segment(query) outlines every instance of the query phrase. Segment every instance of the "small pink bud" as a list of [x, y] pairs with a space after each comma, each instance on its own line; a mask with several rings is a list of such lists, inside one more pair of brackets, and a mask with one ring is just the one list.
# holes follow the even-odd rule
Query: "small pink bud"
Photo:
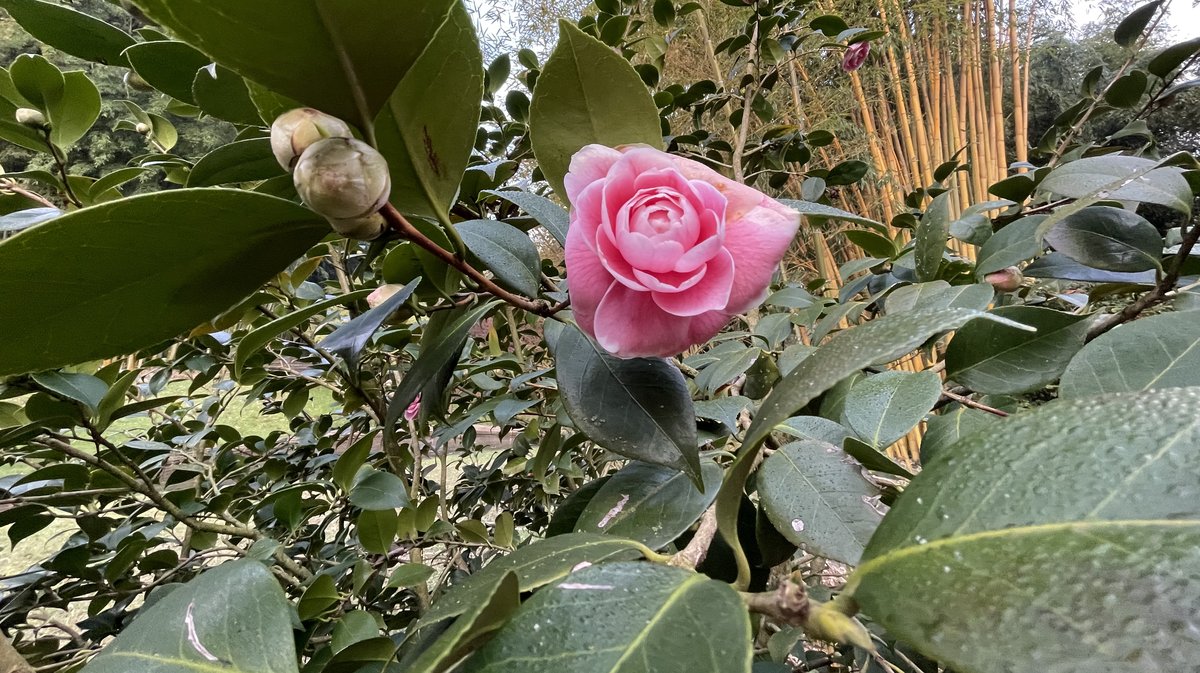
[[421, 396], [419, 393], [411, 404], [406, 409], [404, 413], [404, 418], [409, 421], [413, 421], [418, 415], [420, 411], [421, 400]]
[[1010, 292], [1019, 289], [1022, 285], [1024, 278], [1020, 271], [1015, 267], [1009, 267], [998, 271], [990, 273], [985, 276], [985, 281], [991, 284], [998, 290], [1005, 292]]
[[845, 72], [851, 72], [857, 70], [865, 63], [870, 51], [870, 43], [865, 41], [853, 44], [848, 47], [842, 62], [841, 67]]
[[389, 299], [404, 286], [399, 284], [386, 284], [378, 287], [366, 297], [366, 302], [370, 308], [375, 308]]

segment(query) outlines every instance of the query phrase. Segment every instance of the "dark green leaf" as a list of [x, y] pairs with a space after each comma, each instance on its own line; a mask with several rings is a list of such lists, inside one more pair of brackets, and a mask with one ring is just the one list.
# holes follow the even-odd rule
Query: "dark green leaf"
[[877, 472], [899, 476], [905, 479], [912, 479], [914, 475], [911, 471], [892, 459], [884, 452], [854, 437], [848, 437], [842, 443], [844, 452], [861, 463], [862, 467]]
[[[1107, 200], [1134, 201], [1152, 203], [1165, 206], [1183, 213], [1190, 213], [1192, 192], [1178, 167], [1157, 167], [1159, 163], [1146, 158], [1118, 155], [1107, 155], [1081, 159], [1067, 163], [1053, 170], [1040, 184], [1041, 188], [1070, 198], [1091, 200], [1081, 205], [1085, 207], [1101, 197]], [[1059, 209], [1063, 213], [1070, 214], [1066, 209]], [[1049, 221], [1050, 227], [1055, 221]]]
[[950, 218], [950, 199], [953, 192], [945, 192], [934, 199], [929, 205], [916, 230], [915, 236], [914, 257], [915, 273], [918, 281], [930, 281], [936, 279], [943, 256], [948, 235], [948, 229]]
[[[240, 0], [136, 0], [132, 2], [155, 21], [224, 66], [280, 94], [347, 120], [365, 131], [371, 128], [376, 116], [412, 66], [426, 50], [436, 32], [461, 5], [455, 0], [406, 0], [373, 4], [369, 7], [328, 0], [257, 0], [251, 4]], [[404, 39], [396, 39], [396, 27], [403, 26]]]
[[195, 105], [193, 83], [199, 70], [209, 65], [211, 59], [190, 45], [180, 41], [151, 41], [137, 44], [127, 49], [125, 53], [137, 74], [154, 88], [181, 101]]
[[994, 288], [989, 284], [984, 283], [971, 285], [950, 286], [947, 282], [938, 280], [926, 283], [920, 283], [899, 288], [888, 295], [885, 301], [885, 312], [895, 313], [917, 309], [954, 307], [985, 310], [993, 300], [995, 293]]
[[477, 648], [505, 624], [521, 604], [518, 578], [511, 570], [495, 576], [496, 580], [485, 586], [479, 585], [478, 601], [468, 606], [444, 632], [412, 659], [403, 658], [399, 664], [406, 673], [440, 673], [451, 668], [470, 652]]
[[469, 251], [477, 257], [485, 268], [493, 272], [500, 283], [510, 289], [536, 299], [540, 286], [540, 256], [536, 247], [528, 235], [508, 223], [492, 220], [472, 220], [455, 224], [455, 228]]
[[1200, 643], [1185, 636], [1200, 601], [1200, 583], [1190, 580], [1200, 572], [1200, 500], [1194, 472], [1186, 467], [1200, 462], [1199, 388], [1177, 388], [1051, 403], [1005, 420], [1000, 432], [976, 432], [937, 456], [904, 491], [867, 547], [863, 563], [851, 578], [845, 592], [891, 634], [957, 671], [985, 673], [1020, 670], [1097, 671], [1118, 662], [1129, 671], [1186, 671], [1200, 655]]
[[698, 520], [714, 499], [720, 484], [722, 472], [714, 462], [706, 461], [700, 465], [705, 489], [701, 493], [683, 472], [661, 466], [632, 462], [613, 475], [588, 503], [575, 524], [576, 531], [601, 533], [638, 541], [653, 549], [665, 547]]
[[110, 644], [83, 669], [86, 673], [127, 673], [131, 671], [152, 671], [156, 673], [196, 673], [200, 671], [221, 671], [225, 673], [297, 673], [298, 667], [289, 614], [290, 606], [279, 585], [266, 566], [254, 561], [233, 561], [208, 570], [195, 579], [177, 588], [147, 608]]
[[854, 385], [850, 390], [845, 401], [844, 414], [850, 426], [858, 436], [875, 448], [884, 449], [904, 436], [928, 414], [941, 395], [941, 381], [937, 374], [932, 372], [911, 372], [892, 371], [868, 376]]
[[[759, 445], [781, 423], [840, 382], [870, 365], [892, 361], [915, 349], [937, 334], [958, 328], [972, 319], [990, 316], [970, 309], [927, 309], [885, 316], [841, 332], [819, 348], [782, 379], [762, 404], [749, 429], [734, 464], [729, 470], [717, 499], [718, 519], [721, 533], [735, 550], [739, 549], [737, 530], [737, 515], [746, 481], [752, 469]], [[749, 579], [749, 561], [738, 555], [739, 586], [745, 586]]]
[[1163, 251], [1163, 239], [1154, 226], [1134, 212], [1107, 206], [1092, 206], [1074, 213], [1055, 224], [1045, 235], [1045, 240], [1059, 252], [1086, 266], [1109, 271], [1130, 272], [1150, 270], [1160, 266], [1159, 260]]
[[434, 568], [423, 564], [415, 563], [407, 563], [397, 566], [389, 577], [388, 586], [395, 588], [406, 588], [425, 584], [436, 572]]
[[1111, 83], [1104, 93], [1105, 102], [1115, 107], [1122, 108], [1132, 108], [1138, 105], [1147, 90], [1148, 79], [1145, 71], [1135, 69]]
[[581, 563], [597, 563], [614, 557], [627, 558], [641, 546], [636, 542], [608, 536], [580, 533], [572, 533], [534, 542], [494, 561], [479, 572], [454, 585], [440, 598], [422, 618], [418, 626], [427, 625], [459, 615], [486, 597], [487, 589], [501, 576], [509, 572], [516, 573], [519, 589], [523, 594], [567, 576]]
[[920, 448], [920, 455], [923, 463], [927, 463], [959, 440], [976, 431], [1001, 419], [1001, 417], [980, 410], [963, 407], [958, 407], [929, 418]]
[[1060, 395], [1064, 399], [1123, 392], [1137, 392], [1151, 389], [1184, 387], [1200, 385], [1200, 311], [1185, 311], [1148, 317], [1109, 331], [1083, 347], [1070, 362], [1062, 376]]
[[528, 192], [512, 190], [485, 191], [484, 193], [497, 196], [517, 205], [525, 211], [549, 232], [564, 247], [569, 221], [569, 215], [567, 210], [547, 198]]
[[1164, 49], [1152, 58], [1147, 67], [1149, 72], [1161, 78], [1165, 79], [1176, 69], [1200, 50], [1200, 36], [1170, 46]]
[[697, 447], [695, 417], [690, 395], [681, 372], [665, 360], [648, 358], [622, 359], [606, 354], [577, 328], [571, 326], [564, 330], [558, 341], [555, 355], [560, 393], [565, 407], [577, 427], [595, 442], [619, 455], [684, 471], [700, 484], [700, 466]]
[[1008, 225], [990, 237], [979, 251], [976, 270], [976, 277], [981, 279], [989, 273], [1009, 267], [1034, 257], [1043, 249], [1036, 235], [1046, 217], [1041, 215], [1035, 215], [1022, 218]]
[[41, 0], [0, 0], [0, 6], [31, 35], [40, 41], [71, 55], [86, 60], [108, 65], [122, 65], [125, 61], [121, 51], [135, 43], [133, 37], [116, 27], [70, 7]]
[[844, 236], [852, 243], [863, 249], [867, 254], [880, 259], [890, 259], [898, 254], [895, 245], [890, 238], [867, 230], [857, 230], [851, 229], [843, 232]]
[[834, 445], [812, 440], [788, 444], [771, 454], [760, 469], [757, 480], [763, 508], [774, 527], [790, 541], [817, 555], [853, 565], [857, 565], [867, 542], [883, 518], [878, 489], [862, 476], [862, 467]]
[[1129, 47], [1140, 37], [1164, 0], [1155, 0], [1137, 8], [1128, 14], [1118, 25], [1114, 32], [1114, 39], [1117, 44], [1124, 47]]
[[[404, 11], [404, 40], [381, 34], [377, 39], [400, 44], [424, 38], [429, 42], [403, 74], [373, 123], [379, 150], [387, 158], [392, 177], [391, 203], [404, 213], [449, 222], [449, 213], [470, 157], [480, 113], [479, 104], [483, 94], [483, 64], [470, 16], [461, 2], [407, 0], [386, 5]], [[431, 10], [443, 13], [434, 31], [426, 35], [411, 28], [412, 15], [419, 16]], [[444, 97], [429, 95], [433, 90], [453, 92], [454, 104], [448, 105]], [[343, 12], [348, 15], [362, 12], [347, 5]], [[369, 38], [363, 35], [352, 35], [352, 42], [357, 43]], [[381, 8], [377, 7], [367, 14], [378, 13]], [[330, 7], [328, 0], [318, 0]]]
[[326, 350], [346, 360], [352, 370], [356, 369], [359, 356], [373, 335], [408, 299], [419, 283], [421, 279], [414, 279], [382, 303], [348, 322], [322, 340], [320, 344]]
[[[356, 527], [359, 541], [364, 549], [368, 552], [376, 554], [385, 554], [389, 552], [396, 537], [399, 527], [399, 518], [395, 509], [389, 508], [381, 509], [367, 509], [360, 513], [356, 522]], [[354, 497], [353, 490], [350, 497]]]
[[603, 43], [586, 34], [569, 21], [561, 20], [559, 24], [559, 43], [538, 78], [530, 112], [530, 123], [533, 146], [542, 171], [558, 195], [565, 197], [563, 179], [572, 156], [585, 145], [594, 143], [612, 147], [625, 144], [644, 143], [657, 148], [662, 148], [662, 133], [657, 109], [641, 78], [628, 62]]
[[108, 390], [108, 385], [102, 380], [88, 374], [55, 372], [51, 371], [33, 375], [32, 379], [38, 385], [51, 391], [60, 396], [80, 403], [92, 411], [96, 411]]
[[238, 344], [234, 360], [234, 376], [240, 376], [249, 358], [266, 346], [270, 341], [285, 332], [301, 325], [312, 316], [323, 313], [330, 308], [363, 299], [373, 291], [369, 289], [365, 289], [320, 301], [275, 319], [247, 333]]
[[251, 97], [247, 84], [241, 76], [231, 70], [215, 64], [198, 69], [192, 84], [193, 97], [197, 106], [207, 114], [239, 125], [258, 125], [261, 121], [259, 111]]
[[332, 470], [332, 476], [334, 483], [347, 493], [352, 489], [354, 479], [370, 454], [378, 431], [373, 431], [368, 433], [352, 445], [339, 457]]
[[740, 598], [728, 585], [688, 571], [656, 565], [619, 563], [585, 567], [560, 583], [537, 592], [480, 652], [464, 666], [474, 673], [529, 673], [554, 670], [588, 673], [749, 673], [752, 653], [749, 618]]
[[305, 590], [298, 604], [298, 613], [301, 620], [307, 621], [319, 616], [340, 600], [334, 578], [326, 573], [317, 576]]
[[406, 483], [394, 474], [369, 467], [365, 467], [359, 471], [349, 492], [349, 499], [352, 504], [365, 510], [397, 509], [410, 506]]
[[23, 326], [7, 339], [0, 355], [0, 375], [33, 371], [122, 354], [174, 337], [222, 312], [270, 279], [328, 232], [328, 223], [305, 208], [276, 198], [231, 190], [169, 190], [74, 211], [0, 243], [0, 294], [7, 298], [0, 306], [0, 324]]
[[978, 322], [962, 327], [950, 342], [945, 358], [947, 377], [978, 392], [992, 394], [1013, 394], [1034, 391], [1056, 380], [1082, 346], [1089, 325], [1088, 316], [1063, 313], [1045, 308], [1029, 306], [1012, 306], [995, 309], [994, 314], [1037, 328], [1036, 332], [1022, 330], [1000, 323]]
[[1029, 174], [1017, 174], [994, 183], [988, 187], [988, 192], [1003, 199], [1010, 200], [1017, 203], [1022, 202], [1030, 196], [1037, 185]]
[[1024, 275], [1037, 278], [1052, 278], [1092, 283], [1130, 283], [1152, 285], [1155, 281], [1155, 272], [1125, 273], [1105, 271], [1083, 265], [1058, 252], [1052, 252], [1037, 259], [1023, 270]]
[[244, 182], [263, 180], [285, 174], [271, 151], [270, 138], [257, 138], [230, 143], [217, 148], [199, 160], [191, 170], [188, 180], [188, 187], [205, 187]]
[[781, 198], [780, 203], [799, 212], [811, 220], [816, 219], [822, 221], [826, 219], [837, 219], [865, 225], [881, 231], [886, 232], [886, 227], [879, 222], [830, 206], [814, 202]]

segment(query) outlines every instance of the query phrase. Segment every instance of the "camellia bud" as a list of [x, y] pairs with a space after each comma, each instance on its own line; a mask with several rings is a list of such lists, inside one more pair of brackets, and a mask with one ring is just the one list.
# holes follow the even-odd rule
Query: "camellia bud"
[[845, 72], [851, 72], [857, 70], [865, 63], [870, 51], [870, 43], [865, 41], [853, 44], [848, 47], [842, 62], [841, 67]]
[[279, 116], [271, 126], [271, 145], [274, 155], [285, 170], [291, 171], [299, 158], [310, 145], [327, 138], [353, 138], [353, 133], [344, 121], [311, 108], [298, 108]]
[[386, 224], [378, 211], [386, 204], [390, 195], [391, 179], [386, 161], [382, 155], [368, 144], [351, 138], [327, 138], [311, 145], [303, 152], [294, 170], [294, 183], [299, 194], [308, 207], [329, 219], [335, 230], [347, 237], [368, 240], [379, 237]]
[[1021, 287], [1024, 279], [1023, 275], [1017, 267], [1013, 266], [994, 272], [990, 273], [985, 276], [985, 281], [991, 284], [998, 290], [1006, 292], [1015, 291]]
[[47, 121], [43, 113], [37, 110], [29, 108], [18, 108], [15, 112], [15, 118], [17, 122], [23, 125], [37, 129], [42, 129], [47, 127]]
[[144, 135], [148, 135], [152, 133], [153, 128], [150, 124], [142, 123], [138, 123], [135, 127], [135, 131], [140, 134]]
[[142, 91], [150, 91], [154, 90], [147, 81], [135, 72], [131, 70], [126, 72], [123, 78], [125, 85], [132, 89]]

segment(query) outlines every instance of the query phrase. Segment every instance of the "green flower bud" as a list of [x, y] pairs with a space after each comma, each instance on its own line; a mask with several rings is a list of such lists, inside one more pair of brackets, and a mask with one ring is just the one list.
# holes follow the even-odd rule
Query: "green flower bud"
[[363, 217], [347, 219], [329, 219], [332, 228], [340, 235], [347, 238], [362, 240], [374, 240], [382, 235], [387, 226], [385, 218], [379, 212], [375, 212]]
[[37, 129], [43, 129], [48, 126], [47, 121], [43, 113], [37, 110], [28, 108], [18, 108], [15, 112], [15, 119], [20, 124]]
[[140, 91], [154, 91], [153, 87], [143, 78], [135, 72], [131, 70], [125, 73], [123, 77], [123, 81], [125, 85], [132, 89]]
[[298, 108], [279, 116], [271, 126], [271, 145], [274, 155], [285, 170], [291, 171], [299, 158], [309, 146], [323, 139], [330, 138], [353, 138], [349, 125], [341, 120], [311, 108]]
[[138, 123], [135, 127], [136, 132], [143, 135], [147, 135], [152, 134], [153, 128], [150, 124], [142, 123]]
[[383, 220], [377, 213], [387, 202], [390, 195], [391, 179], [386, 161], [380, 153], [366, 143], [350, 138], [328, 138], [312, 144], [302, 154], [294, 170], [294, 183], [299, 194], [308, 207], [329, 219], [339, 233], [356, 238], [375, 237], [383, 230]]

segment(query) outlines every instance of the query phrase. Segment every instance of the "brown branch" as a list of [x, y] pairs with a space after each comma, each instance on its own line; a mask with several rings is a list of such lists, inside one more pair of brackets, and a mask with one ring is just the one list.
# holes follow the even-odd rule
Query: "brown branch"
[[705, 559], [718, 529], [715, 505], [706, 510], [694, 535], [685, 548], [673, 556], [668, 565], [693, 570]]
[[795, 626], [802, 626], [808, 621], [811, 605], [806, 588], [803, 584], [786, 579], [773, 591], [758, 593], [741, 593], [744, 603], [749, 611], [767, 616], [780, 623]]
[[532, 300], [508, 291], [500, 287], [480, 271], [453, 253], [444, 249], [417, 229], [391, 204], [386, 204], [381, 211], [391, 231], [400, 237], [417, 245], [436, 257], [444, 263], [458, 270], [475, 282], [485, 291], [516, 307], [544, 317], [550, 317], [567, 307], [566, 302], [552, 306], [545, 302]]
[[57, 208], [57, 206], [46, 198], [19, 185], [14, 180], [2, 180], [0, 183], [0, 191], [5, 191], [13, 193], [51, 208]]
[[1009, 417], [1009, 413], [984, 404], [968, 397], [948, 390], [944, 390], [941, 395], [964, 406], [980, 410], [1001, 417]]
[[1168, 272], [1158, 281], [1154, 288], [1117, 313], [1110, 315], [1097, 323], [1088, 331], [1085, 342], [1089, 342], [1120, 325], [1133, 320], [1146, 310], [1169, 299], [1178, 280], [1183, 267], [1200, 237], [1200, 222], [1196, 222], [1184, 236]]

